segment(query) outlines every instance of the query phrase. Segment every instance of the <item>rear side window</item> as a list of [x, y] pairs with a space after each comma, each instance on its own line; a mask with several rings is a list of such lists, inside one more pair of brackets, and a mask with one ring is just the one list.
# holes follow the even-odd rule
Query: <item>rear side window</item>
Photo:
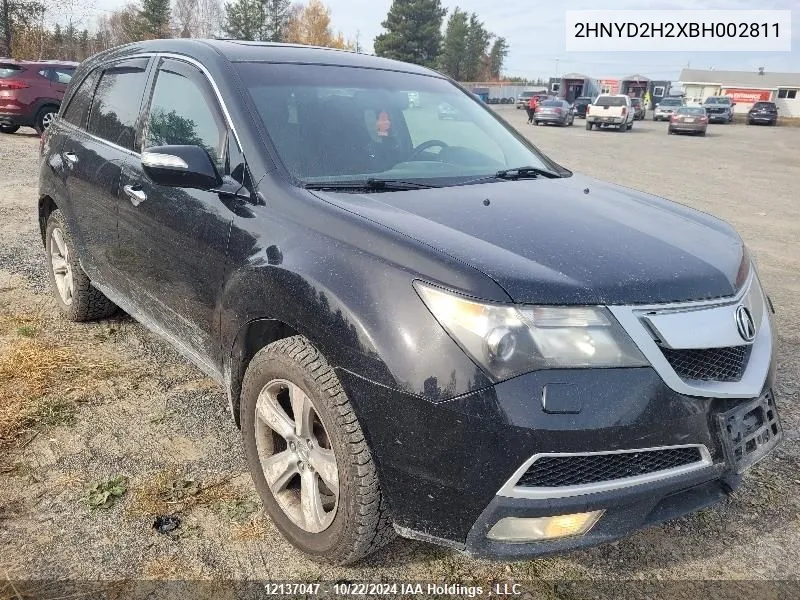
[[4, 63], [0, 63], [0, 78], [12, 77], [18, 74], [22, 69], [17, 65], [10, 64]]
[[64, 112], [63, 117], [66, 121], [81, 128], [85, 127], [87, 118], [91, 104], [92, 96], [97, 79], [97, 71], [92, 71], [81, 83], [72, 96], [68, 106]]
[[133, 61], [108, 68], [103, 73], [98, 84], [91, 110], [88, 127], [89, 132], [112, 143], [133, 151], [141, 102], [146, 80], [146, 61]]
[[61, 84], [68, 84], [71, 82], [75, 69], [66, 67], [55, 67], [50, 70], [50, 78], [53, 82]]
[[208, 85], [202, 73], [192, 66], [172, 60], [167, 60], [162, 64], [156, 79], [150, 108], [146, 124], [144, 148], [165, 145], [198, 145], [206, 149], [218, 168], [222, 171], [227, 129], [224, 125], [215, 101], [208, 89]]

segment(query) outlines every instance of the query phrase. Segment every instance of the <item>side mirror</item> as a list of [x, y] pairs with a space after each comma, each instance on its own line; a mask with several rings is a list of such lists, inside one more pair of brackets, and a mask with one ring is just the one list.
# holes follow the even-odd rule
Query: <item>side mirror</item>
[[206, 149], [195, 145], [172, 145], [149, 148], [142, 153], [141, 160], [143, 170], [154, 183], [165, 186], [209, 190], [222, 184], [222, 179]]

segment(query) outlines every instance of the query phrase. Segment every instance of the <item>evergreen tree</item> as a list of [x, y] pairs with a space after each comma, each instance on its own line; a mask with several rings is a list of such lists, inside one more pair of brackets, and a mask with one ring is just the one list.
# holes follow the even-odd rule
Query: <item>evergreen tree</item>
[[143, 31], [144, 37], [151, 39], [170, 37], [169, 26], [171, 13], [170, 8], [170, 0], [142, 0], [139, 15]]
[[264, 29], [260, 38], [265, 41], [279, 42], [283, 40], [286, 29], [290, 16], [291, 3], [290, 0], [263, 0], [263, 8], [265, 15]]
[[79, 43], [79, 48], [80, 60], [84, 60], [91, 55], [89, 44], [89, 33], [87, 29], [83, 29], [80, 34]]
[[376, 37], [374, 45], [375, 53], [379, 56], [410, 62], [430, 67], [436, 66], [442, 40], [441, 27], [446, 10], [442, 8], [440, 0], [393, 0], [386, 19], [381, 25], [386, 31]]
[[56, 23], [53, 30], [52, 39], [54, 56], [56, 59], [63, 60], [64, 35], [63, 35], [60, 24]]
[[264, 13], [262, 3], [258, 0], [236, 0], [225, 4], [225, 23], [223, 28], [227, 36], [234, 39], [251, 40], [258, 40], [264, 27]]
[[462, 76], [464, 81], [478, 81], [481, 77], [484, 67], [484, 61], [492, 35], [485, 29], [484, 24], [479, 20], [478, 15], [474, 13], [470, 16], [469, 23], [469, 28], [467, 36], [465, 54], [465, 62]]
[[498, 80], [501, 78], [503, 65], [509, 51], [507, 40], [503, 37], [497, 37], [493, 44], [489, 54], [490, 72], [491, 77]]
[[443, 73], [456, 80], [461, 80], [464, 65], [467, 37], [469, 29], [468, 20], [468, 14], [456, 7], [449, 17], [446, 28], [439, 63], [439, 68]]

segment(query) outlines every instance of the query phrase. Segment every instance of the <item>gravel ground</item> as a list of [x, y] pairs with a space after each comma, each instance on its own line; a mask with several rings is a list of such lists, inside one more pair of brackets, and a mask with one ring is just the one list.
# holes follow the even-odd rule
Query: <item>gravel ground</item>
[[[85, 326], [62, 321], [48, 295], [43, 256], [35, 216], [38, 138], [26, 132], [0, 136], [0, 307], [4, 316], [36, 310], [41, 314], [42, 335], [68, 343], [87, 361], [109, 361], [117, 367], [89, 392], [71, 389], [67, 372], [57, 392], [78, 398], [74, 422], [50, 428], [0, 460], [0, 572], [13, 578], [130, 579], [430, 579], [447, 582], [525, 580], [543, 597], [579, 597], [552, 586], [556, 580], [688, 580], [797, 579], [800, 575], [800, 411], [797, 406], [800, 363], [800, 229], [795, 188], [800, 178], [800, 129], [715, 125], [705, 139], [666, 135], [666, 123], [637, 122], [632, 132], [586, 131], [579, 119], [572, 128], [527, 126], [523, 112], [502, 106], [498, 112], [553, 158], [576, 171], [661, 195], [722, 217], [737, 226], [757, 258], [764, 282], [776, 304], [779, 368], [776, 395], [787, 437], [778, 451], [747, 474], [741, 490], [726, 503], [602, 547], [544, 559], [508, 564], [473, 560], [440, 548], [400, 539], [354, 568], [332, 568], [311, 563], [288, 545], [262, 514], [247, 472], [238, 432], [228, 417], [224, 393], [165, 344], [127, 317]], [[85, 501], [89, 486], [121, 474], [128, 478], [127, 493], [109, 510], [91, 510]], [[184, 519], [178, 535], [158, 535], [151, 527], [155, 513], [178, 510]], [[199, 482], [202, 492], [198, 492], [188, 481]]]

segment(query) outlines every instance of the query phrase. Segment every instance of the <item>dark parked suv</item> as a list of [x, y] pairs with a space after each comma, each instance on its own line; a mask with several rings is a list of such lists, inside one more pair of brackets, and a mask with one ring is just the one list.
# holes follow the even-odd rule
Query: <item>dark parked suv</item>
[[44, 131], [58, 112], [64, 94], [78, 63], [59, 61], [19, 61], [0, 58], [0, 133], [14, 133], [22, 126], [34, 127], [40, 134]]
[[[78, 68], [61, 112], [43, 138], [38, 216], [56, 300], [67, 318], [78, 321], [101, 318], [120, 308], [164, 337], [224, 387], [242, 435], [254, 482], [274, 523], [292, 544], [315, 557], [343, 564], [363, 557], [398, 533], [481, 556], [518, 558], [605, 542], [720, 500], [737, 487], [741, 472], [767, 454], [782, 437], [772, 391], [774, 373], [772, 308], [741, 239], [731, 227], [711, 216], [662, 199], [571, 173], [548, 158], [465, 90], [423, 67], [343, 51], [231, 41], [159, 40], [128, 45], [96, 56]], [[442, 101], [459, 111], [458, 122], [436, 118]], [[413, 110], [407, 105], [410, 90], [431, 100]]]

